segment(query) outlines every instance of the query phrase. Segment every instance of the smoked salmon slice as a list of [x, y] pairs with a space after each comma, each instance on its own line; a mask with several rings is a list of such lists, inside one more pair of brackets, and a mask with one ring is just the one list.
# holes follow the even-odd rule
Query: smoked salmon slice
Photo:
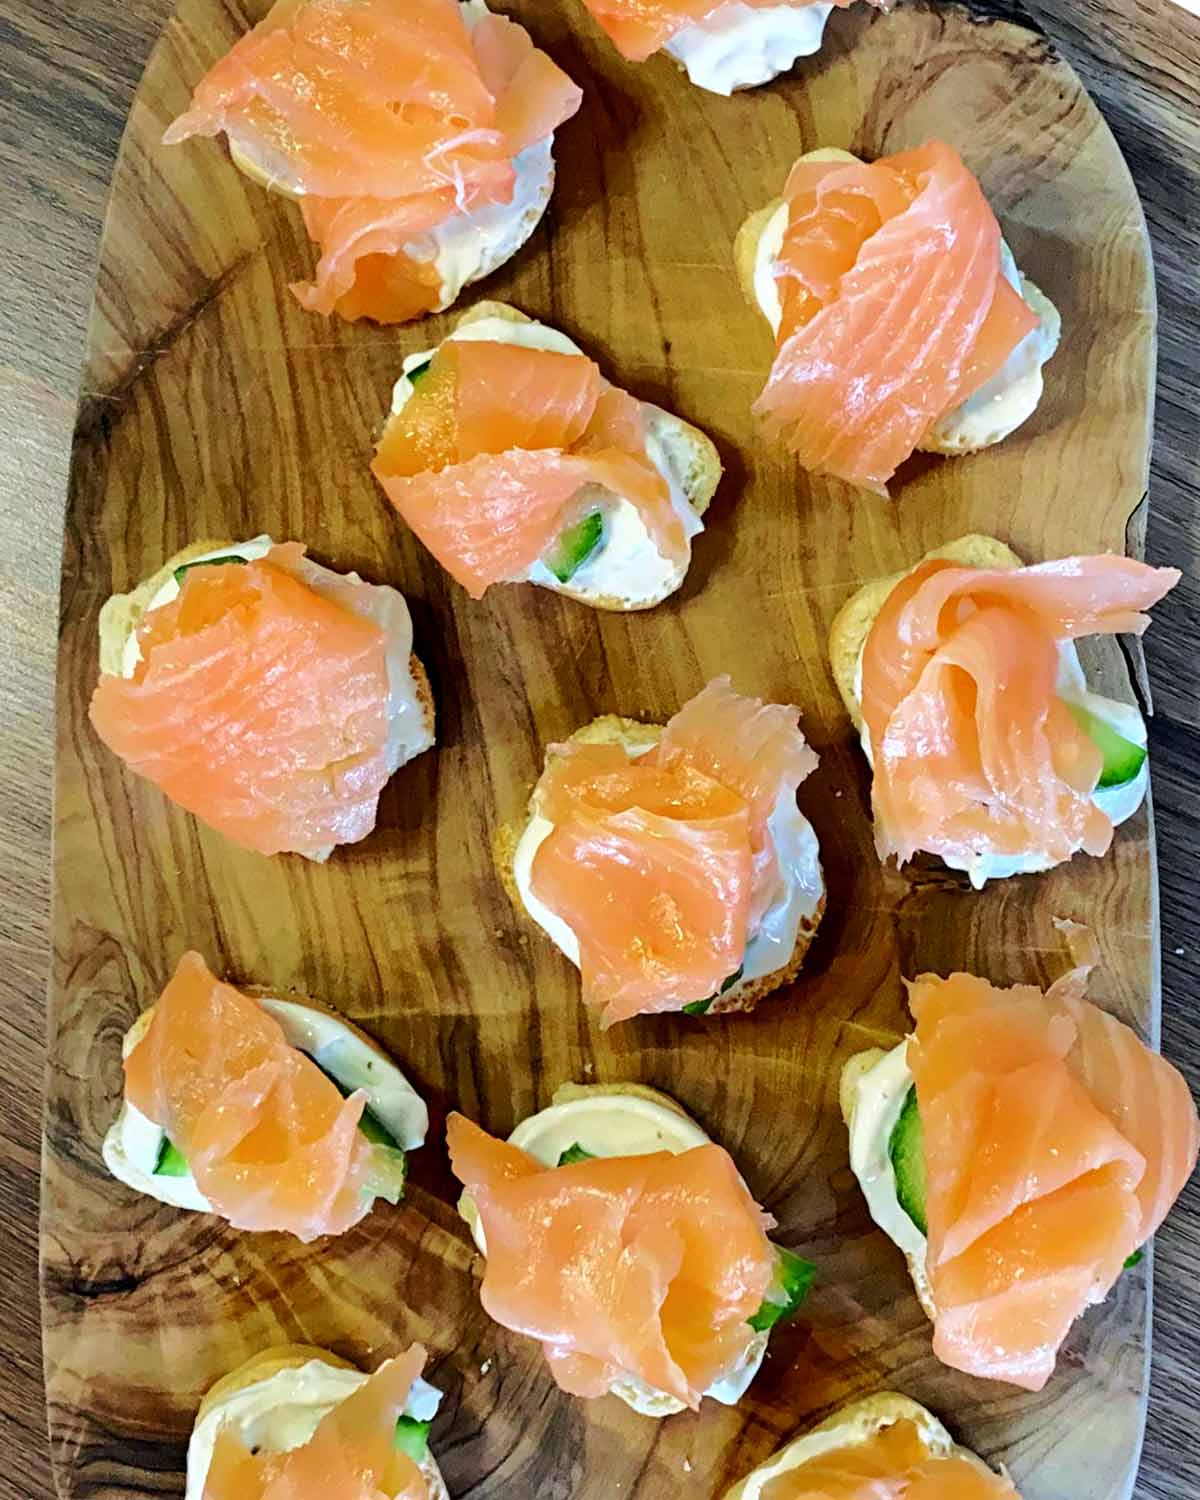
[[638, 1014], [674, 1011], [714, 996], [741, 966], [751, 928], [771, 903], [780, 885], [779, 861], [767, 820], [776, 803], [794, 801], [799, 784], [818, 764], [799, 730], [797, 709], [737, 695], [726, 678], [718, 678], [670, 720], [654, 748], [635, 756], [621, 745], [574, 741], [551, 747], [531, 806], [553, 825], [532, 859], [532, 889], [538, 900], [567, 924], [578, 938], [584, 999], [603, 1008], [604, 1027]]
[[[585, 0], [588, 9], [624, 57], [629, 61], [642, 62], [660, 49], [684, 28], [706, 20], [728, 0]], [[817, 0], [742, 0], [751, 8], [773, 8], [790, 3], [802, 9]], [[854, 0], [827, 0], [839, 8], [850, 5]]]
[[559, 1387], [583, 1398], [603, 1395], [615, 1379], [632, 1377], [696, 1410], [705, 1391], [745, 1357], [756, 1335], [748, 1320], [758, 1311], [772, 1279], [776, 1254], [765, 1233], [774, 1221], [759, 1210], [726, 1151], [712, 1144], [682, 1152], [596, 1159], [548, 1169], [516, 1146], [494, 1139], [460, 1114], [450, 1114], [446, 1134], [453, 1170], [474, 1203], [486, 1237], [487, 1262], [481, 1294], [484, 1308], [497, 1323], [540, 1341]]
[[440, 285], [430, 233], [456, 216], [513, 201], [516, 157], [551, 134], [578, 109], [582, 94], [516, 24], [476, 4], [460, 6], [456, 0], [279, 0], [267, 17], [217, 62], [197, 87], [190, 107], [164, 134], [166, 144], [225, 132], [236, 159], [269, 184], [301, 199], [307, 229], [322, 251], [315, 278], [292, 288], [303, 305], [314, 311], [395, 323], [437, 307]]
[[870, 163], [805, 159], [795, 163], [785, 190], [789, 219], [774, 271], [783, 311], [772, 372], [755, 408], [767, 435], [784, 440], [806, 468], [885, 495], [888, 479], [938, 422], [994, 376], [1020, 342], [1038, 326], [1038, 317], [1001, 273], [1001, 231], [978, 183], [951, 146], [935, 140], [919, 148]]
[[379, 622], [385, 609], [402, 612], [405, 629], [403, 660], [407, 664], [412, 634], [402, 600], [394, 591], [357, 583], [371, 597], [362, 614], [308, 583], [302, 545], [275, 546], [263, 560], [188, 567], [175, 600], [145, 612], [135, 634], [140, 654], [133, 676], [102, 675], [90, 704], [90, 720], [104, 743], [134, 771], [153, 782], [175, 802], [242, 846], [266, 854], [292, 851], [323, 860], [334, 846], [363, 839], [374, 826], [379, 794], [404, 753], [393, 738], [388, 634]]
[[416, 1462], [395, 1443], [396, 1428], [413, 1384], [425, 1364], [426, 1350], [415, 1344], [406, 1353], [381, 1365], [373, 1375], [324, 1416], [307, 1442], [284, 1452], [249, 1447], [235, 1423], [223, 1423], [218, 1429], [203, 1491], [203, 1500], [383, 1500], [429, 1500], [430, 1487]]
[[916, 1031], [906, 1050], [920, 1112], [926, 1175], [927, 1271], [935, 1307], [934, 1353], [953, 1368], [1038, 1391], [1047, 1382], [1066, 1332], [1086, 1307], [1106, 1297], [1130, 1256], [1154, 1233], [1195, 1167], [1200, 1141], [1200, 1121], [1183, 1076], [1126, 1026], [1081, 997], [1086, 970], [1075, 971], [1045, 993], [1030, 985], [1001, 990], [972, 975], [921, 976], [908, 987]]
[[1113, 823], [1092, 799], [1103, 766], [1100, 751], [1057, 693], [1060, 642], [1094, 634], [1143, 631], [1150, 622], [1144, 611], [1163, 597], [1181, 576], [1178, 571], [1107, 554], [1010, 569], [973, 569], [930, 558], [892, 588], [866, 639], [862, 659], [862, 712], [873, 764], [872, 796], [879, 856], [904, 862], [920, 849], [968, 867], [975, 857], [1035, 855], [1046, 868], [1082, 850], [1101, 855], [1111, 843]]
[[493, 584], [522, 579], [574, 516], [583, 490], [595, 486], [634, 504], [662, 557], [687, 560], [690, 544], [664, 478], [647, 456], [644, 404], [610, 386], [587, 357], [486, 340], [448, 339], [438, 348], [412, 395], [388, 421], [371, 467], [392, 504], [447, 571], [477, 599]]
[[903, 1418], [876, 1431], [872, 1436], [827, 1449], [771, 1478], [756, 1491], [762, 1500], [1021, 1500], [1011, 1482], [961, 1453], [931, 1453], [914, 1422]]
[[238, 1229], [286, 1231], [305, 1241], [342, 1233], [366, 1215], [372, 1203], [373, 1146], [357, 1128], [366, 1097], [361, 1090], [344, 1099], [336, 1086], [309, 1057], [287, 1043], [279, 1022], [254, 1000], [215, 978], [197, 953], [187, 952], [155, 1005], [147, 1031], [125, 1059], [125, 1100], [161, 1129], [185, 1159], [197, 1185], [214, 1210]]

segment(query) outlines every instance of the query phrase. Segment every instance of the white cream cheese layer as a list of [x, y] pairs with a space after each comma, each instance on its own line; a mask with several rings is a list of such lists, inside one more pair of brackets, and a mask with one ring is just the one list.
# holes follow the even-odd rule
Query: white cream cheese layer
[[906, 1255], [919, 1290], [928, 1291], [925, 1276], [926, 1238], [900, 1204], [889, 1143], [913, 1082], [907, 1061], [907, 1040], [886, 1052], [867, 1070], [859, 1074], [845, 1104], [850, 1141], [850, 1163], [868, 1205], [872, 1219]]
[[[679, 563], [660, 555], [639, 511], [631, 502], [600, 486], [590, 486], [579, 498], [604, 512], [604, 540], [597, 552], [564, 585], [540, 559], [508, 582], [528, 581], [552, 590], [586, 598], [619, 598], [631, 609], [660, 601], [681, 584], [691, 557]], [[667, 412], [648, 406], [645, 439], [647, 457], [667, 482], [672, 504], [689, 542], [704, 526], [686, 497], [681, 460], [670, 438], [679, 423]], [[448, 339], [505, 343], [575, 356], [584, 352], [563, 333], [535, 321], [520, 322], [488, 316], [454, 330]], [[393, 387], [392, 414], [402, 409], [415, 390], [408, 373], [426, 364], [436, 351], [428, 350], [404, 358], [401, 377]]]
[[[428, 1110], [399, 1067], [334, 1015], [278, 996], [257, 996], [259, 1003], [278, 1020], [288, 1043], [307, 1053], [346, 1090], [363, 1089], [371, 1112], [406, 1152], [423, 1145], [428, 1125]], [[139, 1192], [181, 1208], [209, 1212], [213, 1209], [189, 1173], [179, 1177], [155, 1174], [166, 1133], [126, 1100], [102, 1143], [102, 1157], [111, 1175]], [[143, 1028], [135, 1024], [123, 1040], [122, 1055], [127, 1057], [140, 1038]], [[402, 1189], [403, 1179], [398, 1177], [396, 1186]]]
[[[780, 970], [787, 962], [796, 944], [801, 921], [815, 917], [825, 890], [815, 830], [799, 809], [794, 796], [783, 791], [767, 822], [774, 842], [781, 880], [780, 894], [748, 939], [739, 982], [722, 993], [724, 998], [733, 998], [748, 983]], [[513, 868], [514, 880], [526, 911], [576, 967], [580, 966], [579, 940], [571, 927], [535, 896], [532, 886], [532, 868], [538, 850], [555, 826], [537, 810], [535, 793], [533, 810], [515, 850]], [[646, 752], [651, 746], [626, 742], [626, 749], [636, 756]]]
[[738, 0], [728, 0], [702, 20], [682, 28], [665, 45], [663, 50], [682, 64], [693, 84], [726, 97], [735, 91], [760, 85], [789, 70], [799, 58], [819, 51], [828, 17], [833, 7], [829, 4], [750, 6]]
[[[1059, 660], [1056, 692], [1065, 702], [1078, 705], [1129, 741], [1144, 747], [1149, 743], [1145, 722], [1137, 707], [1090, 692], [1074, 640], [1059, 641]], [[953, 856], [939, 855], [948, 867], [966, 871], [973, 887], [981, 890], [988, 880], [1048, 870], [1058, 863], [1045, 851], [1034, 850], [1016, 857], [979, 853], [964, 860]], [[1096, 787], [1091, 799], [1116, 827], [1133, 815], [1143, 802], [1149, 783], [1149, 762], [1147, 758], [1131, 781], [1108, 788]], [[855, 695], [861, 703], [864, 644], [859, 653], [855, 676]], [[865, 722], [860, 730], [860, 742], [869, 764], [873, 764], [873, 752]]]
[[[706, 1133], [691, 1118], [667, 1105], [641, 1095], [597, 1090], [553, 1105], [520, 1123], [508, 1139], [546, 1166], [555, 1167], [564, 1151], [577, 1144], [592, 1156], [604, 1158], [647, 1154], [662, 1151], [678, 1154], [711, 1143]], [[769, 1337], [765, 1331], [751, 1341], [742, 1360], [703, 1394], [725, 1405], [735, 1405], [750, 1384], [762, 1362]], [[661, 1417], [685, 1410], [683, 1403], [627, 1374], [613, 1381], [610, 1390], [642, 1415]], [[480, 1251], [486, 1255], [486, 1238], [472, 1201], [464, 1194], [459, 1205]]]
[[971, 451], [997, 443], [1009, 435], [1034, 413], [1043, 393], [1043, 367], [1057, 349], [1061, 333], [1061, 318], [1054, 304], [1019, 271], [1007, 243], [1001, 242], [1001, 270], [1006, 280], [1039, 318], [1038, 325], [1018, 343], [1001, 369], [972, 396], [936, 423], [922, 445], [940, 451]]
[[426, 233], [404, 244], [404, 252], [419, 261], [433, 260], [440, 279], [439, 299], [435, 312], [451, 307], [464, 287], [487, 276], [514, 256], [534, 232], [549, 203], [556, 177], [551, 135], [525, 149], [513, 159], [515, 182], [512, 199], [505, 203], [489, 203], [455, 213]]
[[[356, 573], [340, 574], [305, 557], [292, 570], [295, 576], [316, 592], [349, 611], [378, 625], [384, 635], [388, 684], [386, 764], [389, 776], [435, 743], [430, 718], [420, 700], [412, 667], [413, 632], [411, 618], [404, 597], [391, 586], [368, 584]], [[275, 544], [270, 536], [264, 534], [245, 542], [235, 543], [188, 560], [187, 568], [202, 561], [234, 556], [253, 562], [267, 556]], [[136, 629], [125, 640], [121, 675], [132, 678], [141, 658]], [[180, 592], [180, 584], [172, 574], [154, 595], [145, 609], [146, 614], [175, 600]], [[321, 863], [334, 849], [333, 844], [304, 851], [306, 856]]]
[[[1000, 371], [965, 402], [937, 421], [921, 445], [943, 452], [965, 452], [989, 446], [1009, 435], [1035, 412], [1043, 391], [1042, 368], [1057, 349], [1062, 322], [1056, 308], [1038, 287], [1021, 274], [1006, 243], [1001, 242], [1001, 271], [1007, 281], [1018, 292], [1039, 319], [1038, 325], [1017, 345]], [[757, 245], [754, 273], [754, 292], [761, 311], [777, 334], [782, 320], [782, 305], [775, 272], [788, 223], [788, 204], [781, 203], [764, 227]], [[858, 161], [853, 155], [836, 148], [821, 148], [799, 158], [808, 161]]]
[[[265, 1379], [232, 1392], [208, 1408], [195, 1424], [188, 1446], [185, 1500], [201, 1500], [219, 1430], [230, 1425], [248, 1448], [284, 1453], [308, 1443], [322, 1419], [367, 1382], [368, 1376], [355, 1369], [342, 1368], [314, 1358], [299, 1366], [281, 1369]], [[443, 1394], [418, 1376], [407, 1398], [404, 1414], [422, 1422], [433, 1419]], [[442, 1493], [442, 1482], [432, 1458], [427, 1455], [420, 1467], [434, 1483], [434, 1493]]]

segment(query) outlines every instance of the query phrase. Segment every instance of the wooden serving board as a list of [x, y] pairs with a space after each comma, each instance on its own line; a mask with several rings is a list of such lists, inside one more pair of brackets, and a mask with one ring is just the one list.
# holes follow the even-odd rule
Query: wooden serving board
[[[203, 72], [266, 7], [266, 0], [184, 0], [148, 64], [115, 172], [95, 300], [67, 518], [60, 664], [55, 922], [42, 1233], [45, 1346], [52, 1450], [62, 1497], [179, 1494], [190, 1422], [204, 1389], [255, 1350], [291, 1339], [327, 1346], [368, 1368], [416, 1338], [432, 1349], [431, 1377], [448, 1393], [433, 1439], [453, 1495], [658, 1499], [680, 1491], [713, 1496], [787, 1437], [851, 1398], [893, 1386], [930, 1405], [972, 1448], [1010, 1466], [1028, 1500], [1123, 1500], [1133, 1483], [1146, 1398], [1149, 1264], [1135, 1270], [1074, 1330], [1049, 1388], [1036, 1397], [942, 1369], [898, 1252], [873, 1226], [849, 1168], [836, 1084], [846, 1057], [905, 1032], [901, 975], [965, 966], [1000, 982], [1049, 981], [1065, 964], [1052, 916], [1091, 922], [1105, 954], [1095, 996], [1155, 1037], [1158, 1005], [1153, 852], [1146, 810], [1119, 831], [1112, 854], [974, 892], [938, 866], [884, 874], [872, 853], [867, 774], [828, 671], [823, 643], [834, 612], [856, 586], [967, 530], [994, 532], [1030, 559], [1123, 547], [1145, 487], [1153, 387], [1155, 307], [1149, 249], [1136, 193], [1114, 141], [1074, 75], [1029, 28], [952, 5], [835, 13], [824, 52], [772, 87], [726, 101], [694, 89], [664, 60], [626, 67], [576, 4], [511, 6], [585, 91], [584, 110], [559, 133], [559, 190], [528, 249], [481, 289], [568, 330], [616, 381], [702, 425], [720, 444], [727, 472], [682, 594], [647, 615], [605, 616], [533, 588], [497, 588], [475, 604], [438, 569], [386, 504], [366, 467], [402, 356], [441, 337], [448, 319], [395, 331], [306, 316], [285, 289], [312, 265], [298, 212], [245, 181], [211, 141], [165, 150], [158, 140]], [[451, 1106], [504, 1134], [565, 1081], [642, 1080], [672, 1093], [732, 1152], [787, 1243], [817, 1261], [820, 1281], [800, 1320], [776, 1333], [764, 1369], [737, 1411], [715, 1405], [656, 1424], [611, 1399], [583, 1404], [556, 1391], [537, 1347], [492, 1325], [478, 1305], [478, 1263], [456, 1211], [441, 1129]], [[609, 710], [660, 721], [723, 670], [742, 691], [797, 704], [822, 763], [800, 798], [820, 833], [829, 907], [800, 982], [747, 1019], [642, 1019], [601, 1034], [567, 962], [515, 918], [490, 864], [490, 831], [520, 806], [548, 741]], [[730, 246], [743, 216], [777, 194], [793, 157], [821, 143], [875, 157], [940, 134], [956, 144], [982, 180], [1021, 265], [1060, 305], [1065, 333], [1039, 414], [1001, 448], [967, 460], [914, 460], [888, 502], [807, 477], [757, 440], [749, 408], [772, 358], [768, 330], [735, 289]], [[240, 852], [122, 770], [88, 728], [99, 606], [195, 536], [244, 537], [265, 530], [406, 592], [437, 697], [439, 746], [393, 778], [373, 837], [320, 866]], [[121, 1034], [157, 995], [186, 946], [234, 980], [296, 987], [340, 1007], [393, 1051], [432, 1103], [433, 1126], [404, 1205], [378, 1209], [342, 1239], [310, 1246], [160, 1207], [107, 1177], [98, 1148], [119, 1104]], [[1116, 648], [1096, 660], [1111, 692], [1131, 690]]]

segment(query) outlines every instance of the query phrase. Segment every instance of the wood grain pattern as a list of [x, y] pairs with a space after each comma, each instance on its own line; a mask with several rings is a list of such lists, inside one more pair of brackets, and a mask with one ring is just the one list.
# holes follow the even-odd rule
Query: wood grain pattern
[[[1109, 135], [1068, 71], [1024, 31], [912, 7], [886, 23], [846, 15], [822, 63], [771, 92], [724, 104], [689, 90], [663, 66], [629, 71], [582, 29], [538, 17], [538, 36], [588, 90], [587, 114], [561, 134], [561, 184], [548, 229], [486, 290], [567, 327], [638, 393], [674, 406], [722, 440], [730, 475], [681, 601], [640, 619], [601, 619], [560, 600], [510, 590], [474, 607], [435, 571], [374, 491], [362, 461], [400, 359], [423, 335], [315, 324], [281, 292], [309, 255], [291, 211], [243, 184], [211, 146], [164, 154], [153, 144], [193, 80], [241, 26], [212, 0], [191, 0], [166, 33], [139, 95], [120, 161], [101, 271], [68, 520], [61, 666], [56, 948], [45, 1183], [45, 1282], [52, 1435], [64, 1494], [173, 1489], [190, 1418], [203, 1386], [265, 1341], [305, 1338], [369, 1363], [409, 1336], [430, 1341], [452, 1396], [440, 1446], [452, 1491], [498, 1493], [506, 1482], [583, 1495], [597, 1482], [650, 1497], [677, 1483], [685, 1457], [718, 1487], [805, 1419], [888, 1379], [940, 1409], [979, 1451], [1009, 1458], [1030, 1496], [1127, 1492], [1144, 1391], [1144, 1285], [1138, 1276], [1073, 1341], [1069, 1368], [1042, 1398], [1000, 1393], [937, 1368], [899, 1260], [872, 1230], [847, 1170], [835, 1099], [837, 1065], [853, 1049], [900, 1033], [899, 971], [971, 964], [998, 979], [1048, 978], [1056, 969], [1051, 913], [1100, 922], [1108, 963], [1100, 997], [1147, 1024], [1153, 953], [1145, 819], [1123, 831], [1114, 857], [972, 897], [944, 875], [880, 876], [869, 851], [864, 779], [819, 649], [832, 612], [857, 582], [965, 529], [992, 529], [1032, 556], [1122, 545], [1127, 517], [1145, 488], [1153, 305], [1139, 209]], [[822, 1261], [823, 1286], [806, 1319], [785, 1335], [742, 1411], [652, 1423], [556, 1396], [536, 1354], [483, 1319], [439, 1151], [418, 1157], [411, 1200], [319, 1253], [158, 1210], [104, 1178], [97, 1149], [119, 1094], [118, 1037], [190, 943], [235, 977], [290, 983], [328, 997], [396, 1050], [434, 1097], [437, 1124], [450, 1101], [504, 1130], [567, 1077], [639, 1077], [677, 1094], [734, 1152], [791, 1243]], [[710, 1027], [660, 1020], [600, 1037], [578, 1004], [575, 976], [544, 946], [517, 937], [485, 856], [489, 824], [513, 811], [546, 742], [605, 710], [663, 718], [710, 674], [730, 666], [744, 689], [799, 700], [824, 764], [805, 796], [824, 843], [832, 908], [804, 981], [756, 1018]], [[873, 154], [911, 144], [948, 121], [997, 206], [1021, 264], [1059, 300], [1068, 329], [1047, 403], [1026, 433], [987, 458], [913, 466], [897, 508], [808, 482], [755, 445], [746, 410], [769, 358], [769, 338], [731, 296], [727, 249], [743, 212], [776, 193], [788, 161], [818, 138]], [[196, 533], [245, 533], [265, 527], [308, 539], [319, 557], [405, 588], [440, 699], [442, 745], [388, 788], [378, 834], [325, 871], [240, 855], [120, 773], [85, 729], [97, 607]]]

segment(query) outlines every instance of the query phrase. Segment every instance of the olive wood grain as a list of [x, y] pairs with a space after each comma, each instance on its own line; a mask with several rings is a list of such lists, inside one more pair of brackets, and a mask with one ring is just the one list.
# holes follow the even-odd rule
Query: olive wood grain
[[[1154, 367], [1154, 289], [1142, 210], [1113, 138], [1071, 70], [1031, 31], [949, 6], [835, 15], [824, 53], [772, 88], [724, 102], [693, 89], [664, 61], [627, 68], [581, 16], [527, 2], [512, 7], [585, 90], [584, 112], [560, 133], [558, 193], [529, 248], [483, 290], [568, 329], [620, 383], [695, 420], [720, 443], [728, 471], [682, 595], [647, 616], [606, 617], [537, 591], [501, 588], [474, 605], [430, 561], [376, 491], [365, 464], [402, 356], [438, 337], [446, 320], [397, 331], [330, 323], [303, 315], [284, 288], [312, 263], [297, 212], [247, 183], [212, 142], [165, 150], [157, 141], [202, 72], [264, 8], [185, 0], [150, 59], [118, 158], [90, 331], [68, 506], [59, 673], [54, 945], [43, 1193], [43, 1293], [52, 1454], [62, 1495], [177, 1493], [190, 1418], [206, 1385], [267, 1342], [305, 1340], [369, 1365], [416, 1336], [434, 1350], [432, 1378], [450, 1393], [433, 1435], [452, 1493], [663, 1497], [684, 1483], [714, 1494], [798, 1427], [885, 1383], [928, 1403], [977, 1451], [1010, 1465], [1028, 1500], [1120, 1500], [1131, 1490], [1145, 1405], [1148, 1268], [1138, 1268], [1073, 1334], [1054, 1382], [1038, 1397], [963, 1378], [938, 1366], [899, 1255], [873, 1227], [849, 1171], [836, 1097], [839, 1066], [853, 1051], [903, 1034], [902, 973], [961, 965], [1003, 981], [1051, 979], [1064, 961], [1050, 918], [1076, 916], [1097, 928], [1105, 957], [1096, 996], [1153, 1035], [1159, 1026], [1152, 850], [1145, 812], [1120, 831], [1112, 855], [974, 893], [934, 866], [882, 873], [872, 855], [865, 771], [823, 660], [828, 621], [855, 586], [968, 529], [995, 532], [1031, 558], [1122, 547], [1146, 485]], [[567, 1079], [639, 1079], [671, 1092], [730, 1149], [789, 1244], [819, 1262], [819, 1287], [736, 1412], [713, 1407], [657, 1425], [607, 1401], [586, 1406], [557, 1393], [535, 1348], [488, 1323], [439, 1138], [451, 1105], [504, 1132]], [[730, 670], [741, 690], [798, 702], [822, 765], [801, 796], [821, 835], [831, 900], [801, 981], [750, 1019], [637, 1021], [603, 1035], [578, 1001], [578, 978], [552, 948], [519, 931], [489, 866], [489, 830], [518, 807], [547, 743], [604, 711], [663, 720], [711, 675]], [[122, 771], [88, 729], [98, 607], [194, 536], [266, 531], [306, 540], [319, 559], [404, 589], [439, 704], [439, 747], [393, 779], [374, 836], [320, 868], [240, 853]], [[757, 440], [748, 408], [770, 362], [770, 336], [734, 289], [729, 248], [743, 215], [776, 194], [793, 156], [820, 143], [878, 156], [938, 133], [957, 144], [985, 185], [1020, 264], [1061, 306], [1065, 333], [1038, 416], [999, 450], [961, 461], [915, 459], [887, 502], [806, 477]], [[395, 1052], [433, 1102], [431, 1144], [414, 1158], [410, 1197], [335, 1242], [310, 1248], [161, 1208], [108, 1179], [98, 1149], [120, 1094], [119, 1038], [188, 945], [234, 979], [292, 985], [337, 1005]], [[1112, 691], [1129, 691], [1117, 652], [1096, 653], [1096, 671]]]

